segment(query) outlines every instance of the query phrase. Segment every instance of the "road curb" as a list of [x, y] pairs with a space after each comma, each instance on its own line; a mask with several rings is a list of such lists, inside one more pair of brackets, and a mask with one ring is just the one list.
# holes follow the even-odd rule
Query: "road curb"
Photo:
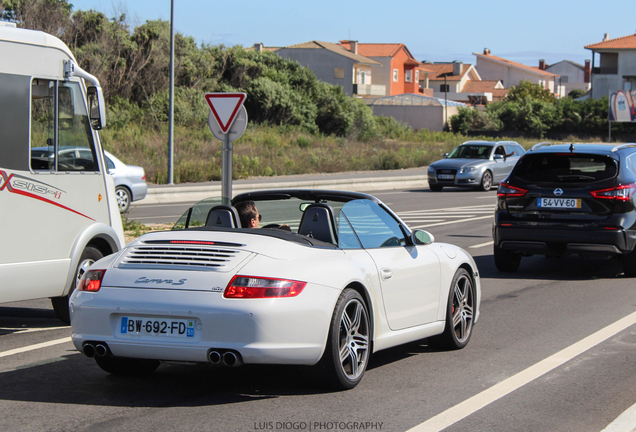
[[[373, 191], [416, 188], [418, 189], [426, 187], [428, 179], [426, 175], [414, 175], [389, 178], [383, 177], [360, 178], [354, 176], [344, 179], [308, 180], [300, 180], [294, 179], [290, 181], [270, 182], [249, 181], [240, 183], [234, 182], [232, 188], [233, 194], [258, 190], [291, 188], [298, 189], [327, 189], [357, 191]], [[200, 201], [205, 198], [221, 196], [221, 182], [204, 184], [165, 186], [149, 188], [146, 197], [137, 203], [144, 204], [157, 204]]]

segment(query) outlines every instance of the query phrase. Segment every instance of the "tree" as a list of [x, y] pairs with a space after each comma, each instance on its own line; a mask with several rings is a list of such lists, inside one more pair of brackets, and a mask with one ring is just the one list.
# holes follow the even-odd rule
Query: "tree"
[[525, 99], [526, 97], [547, 102], [553, 102], [555, 99], [553, 93], [538, 84], [534, 84], [525, 80], [520, 82], [517, 86], [514, 86], [509, 89], [508, 93], [504, 99], [505, 102], [516, 102]]
[[581, 89], [574, 89], [568, 93], [568, 97], [572, 99], [576, 99], [581, 97], [585, 95], [586, 93], [586, 91]]

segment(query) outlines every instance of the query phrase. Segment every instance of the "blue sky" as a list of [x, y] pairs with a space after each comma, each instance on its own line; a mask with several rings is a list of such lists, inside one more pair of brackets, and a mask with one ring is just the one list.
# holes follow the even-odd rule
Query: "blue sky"
[[[567, 59], [582, 64], [592, 53], [583, 46], [601, 41], [607, 32], [611, 39], [636, 33], [636, 22], [630, 21], [636, 14], [636, 2], [632, 0], [614, 0], [608, 3], [589, 0], [536, 0], [530, 1], [508, 0], [456, 1], [392, 0], [369, 0], [358, 2], [325, 0], [319, 1], [289, 0], [239, 0], [227, 1], [205, 0], [175, 0], [175, 31], [194, 37], [198, 43], [250, 46], [259, 41], [269, 46], [285, 46], [313, 40], [336, 42], [345, 39], [357, 40], [361, 43], [404, 43], [418, 61], [458, 61], [475, 64], [474, 53], [490, 48], [491, 54], [531, 66], [537, 66], [540, 58], [550, 64]], [[102, 12], [110, 18], [125, 12], [132, 27], [154, 19], [170, 20], [170, 0], [70, 0], [76, 10], [94, 9]]]

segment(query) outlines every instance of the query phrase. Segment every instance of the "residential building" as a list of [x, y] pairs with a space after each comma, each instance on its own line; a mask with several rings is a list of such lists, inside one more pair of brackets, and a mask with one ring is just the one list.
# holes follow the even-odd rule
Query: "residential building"
[[[592, 98], [598, 99], [604, 96], [609, 96], [619, 90], [624, 90], [629, 91], [636, 90], [636, 34], [613, 39], [609, 39], [609, 35], [605, 34], [603, 41], [593, 44], [584, 47], [592, 51], [592, 68], [591, 72], [592, 94]], [[598, 63], [596, 63], [597, 55], [598, 54]]]
[[489, 49], [485, 48], [483, 53], [472, 53], [477, 57], [476, 68], [479, 71], [479, 75], [485, 80], [498, 80], [507, 88], [518, 85], [522, 81], [526, 81], [540, 85], [554, 94], [558, 97], [565, 97], [565, 88], [558, 83], [559, 76], [536, 67], [528, 66], [492, 55]]
[[386, 92], [381, 96], [390, 96], [408, 93], [421, 94], [432, 96], [432, 92], [425, 90], [429, 87], [420, 88], [420, 81], [426, 81], [429, 70], [420, 62], [416, 60], [405, 45], [400, 43], [360, 43], [350, 40], [342, 40], [339, 45], [348, 50], [353, 54], [360, 55], [375, 60], [380, 64], [371, 65], [374, 83], [385, 86]]
[[[473, 105], [483, 105], [501, 99], [507, 91], [499, 80], [495, 80], [483, 81], [476, 69], [473, 65], [456, 61], [451, 63], [445, 62], [433, 63], [425, 62], [424, 67], [431, 71], [428, 75], [428, 87], [433, 90], [433, 96], [442, 99], [462, 102]], [[420, 85], [425, 85], [421, 80]]]
[[563, 60], [551, 65], [546, 65], [545, 60], [539, 60], [539, 69], [541, 69], [559, 76], [558, 83], [564, 87], [566, 96], [573, 90], [580, 90], [589, 91], [591, 88], [590, 76], [591, 72], [591, 60], [586, 60], [585, 65], [581, 65], [575, 62], [568, 60]]
[[307, 67], [313, 71], [319, 80], [332, 84], [341, 86], [346, 95], [364, 97], [375, 96], [383, 96], [387, 92], [383, 84], [377, 85], [373, 76], [373, 67], [381, 67], [380, 62], [356, 53], [337, 44], [327, 42], [311, 41], [278, 49], [273, 52], [281, 57], [297, 61], [303, 66]]

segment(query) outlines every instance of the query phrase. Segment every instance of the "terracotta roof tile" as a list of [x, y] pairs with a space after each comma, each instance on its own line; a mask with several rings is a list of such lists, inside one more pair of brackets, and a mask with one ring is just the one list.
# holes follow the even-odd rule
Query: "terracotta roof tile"
[[495, 56], [491, 54], [473, 53], [475, 55], [479, 58], [490, 59], [506, 64], [510, 66], [529, 71], [548, 77], [558, 77], [558, 75], [542, 70], [537, 67], [533, 67], [524, 65], [520, 63], [515, 62]]
[[467, 64], [462, 64], [462, 71], [461, 75], [453, 75], [453, 63], [425, 63], [422, 67], [429, 69], [431, 72], [429, 76], [429, 80], [444, 80], [445, 75], [447, 81], [459, 81], [466, 74], [469, 69], [471, 65]]
[[504, 90], [502, 89], [496, 89], [495, 86], [500, 82], [497, 80], [493, 80], [477, 81], [474, 80], [467, 82], [462, 91], [466, 93], [474, 93], [493, 92], [496, 90]]
[[380, 63], [359, 53], [355, 54], [347, 49], [340, 45], [328, 42], [314, 41], [311, 41], [303, 43], [284, 47], [285, 48], [296, 49], [294, 48], [303, 49], [326, 49], [354, 60], [359, 63], [366, 64], [379, 65]]
[[586, 49], [596, 50], [599, 49], [636, 49], [636, 34], [632, 34], [634, 35], [630, 35], [593, 44], [585, 46]]
[[[406, 48], [404, 44], [396, 43], [382, 43], [378, 44], [372, 43], [358, 43], [357, 48], [358, 54], [369, 57], [393, 57], [402, 47]], [[351, 45], [349, 41], [340, 41], [339, 45], [344, 47], [345, 49], [349, 50]], [[412, 59], [410, 52], [406, 51]]]

